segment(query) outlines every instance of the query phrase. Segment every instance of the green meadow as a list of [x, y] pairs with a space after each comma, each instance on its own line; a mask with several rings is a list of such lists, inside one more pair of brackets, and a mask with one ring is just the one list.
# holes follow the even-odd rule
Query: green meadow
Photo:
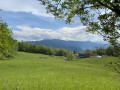
[[16, 57], [14, 59], [8, 60], [1, 60], [0, 63], [0, 90], [120, 90], [120, 78], [118, 74], [111, 68], [105, 65], [111, 61], [114, 62], [119, 60], [119, 58], [113, 57], [93, 58], [75, 59], [72, 61], [67, 61], [66, 62], [65, 57], [55, 56], [54, 57], [46, 55], [40, 54], [27, 53], [23, 52], [18, 52]]

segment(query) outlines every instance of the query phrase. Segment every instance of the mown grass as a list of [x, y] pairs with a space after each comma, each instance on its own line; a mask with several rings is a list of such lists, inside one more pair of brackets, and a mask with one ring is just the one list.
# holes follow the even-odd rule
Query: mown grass
[[117, 73], [113, 70], [105, 65], [111, 61], [114, 62], [114, 61], [118, 61], [119, 59], [114, 57], [94, 58], [78, 59], [71, 61], [65, 61], [65, 57], [55, 57], [39, 54], [35, 54], [22, 52], [18, 52], [18, 54], [15, 59], [10, 60], [6, 60], [0, 61], [0, 90], [120, 90], [120, 79]]

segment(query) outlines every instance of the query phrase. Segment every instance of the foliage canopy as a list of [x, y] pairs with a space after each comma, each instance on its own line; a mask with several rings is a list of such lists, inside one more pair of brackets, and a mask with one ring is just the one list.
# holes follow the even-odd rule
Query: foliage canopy
[[45, 5], [48, 13], [52, 13], [55, 17], [60, 19], [64, 18], [66, 21], [66, 23], [70, 23], [74, 21], [74, 17], [78, 16], [80, 20], [83, 24], [84, 25], [88, 26], [88, 28], [87, 32], [94, 33], [94, 34], [96, 33], [100, 35], [105, 39], [103, 40], [110, 42], [113, 46], [117, 47], [118, 45], [118, 40], [120, 37], [120, 32], [119, 34], [120, 26], [120, 0], [39, 0], [43, 6], [44, 5]]
[[113, 45], [116, 49], [116, 53], [118, 53], [119, 49], [118, 47], [119, 45], [118, 40], [120, 37], [120, 4], [120, 0], [39, 0], [43, 6], [44, 5], [45, 5], [48, 13], [52, 13], [55, 17], [60, 19], [64, 18], [66, 21], [66, 23], [69, 23], [74, 22], [74, 17], [76, 17], [77, 16], [83, 24], [84, 25], [88, 26], [88, 28], [87, 32], [93, 33], [94, 34], [98, 34], [102, 36], [105, 41], [107, 41]]
[[7, 23], [3, 23], [2, 19], [0, 22], [0, 59], [6, 59], [14, 57], [15, 53], [16, 55], [17, 49], [17, 40], [13, 39], [12, 35], [13, 33], [12, 32], [8, 27]]

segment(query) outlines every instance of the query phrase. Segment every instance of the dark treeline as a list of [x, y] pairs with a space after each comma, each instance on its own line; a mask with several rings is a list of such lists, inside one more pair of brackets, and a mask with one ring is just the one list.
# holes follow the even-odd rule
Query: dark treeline
[[118, 56], [118, 54], [116, 52], [114, 47], [112, 46], [110, 46], [106, 48], [102, 47], [96, 48], [96, 50], [86, 49], [85, 53], [91, 54], [95, 54], [99, 55], [103, 56], [101, 55], [114, 56]]
[[36, 45], [23, 42], [19, 42], [18, 45], [18, 51], [20, 51], [32, 53], [37, 53], [49, 55], [62, 56], [68, 56], [66, 55], [72, 51], [69, 51], [65, 49], [58, 49], [50, 47], [49, 47], [42, 45]]

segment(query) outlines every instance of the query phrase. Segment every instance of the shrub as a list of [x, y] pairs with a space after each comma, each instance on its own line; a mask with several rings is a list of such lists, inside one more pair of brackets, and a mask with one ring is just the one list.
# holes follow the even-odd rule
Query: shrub
[[69, 61], [73, 60], [75, 57], [75, 56], [72, 52], [68, 52], [66, 57], [67, 59], [65, 60]]
[[0, 59], [8, 59], [14, 57], [14, 56], [16, 53], [18, 48], [17, 44], [17, 40], [13, 39], [12, 35], [13, 33], [12, 32], [8, 27], [7, 23], [2, 23], [4, 22], [0, 21]]

